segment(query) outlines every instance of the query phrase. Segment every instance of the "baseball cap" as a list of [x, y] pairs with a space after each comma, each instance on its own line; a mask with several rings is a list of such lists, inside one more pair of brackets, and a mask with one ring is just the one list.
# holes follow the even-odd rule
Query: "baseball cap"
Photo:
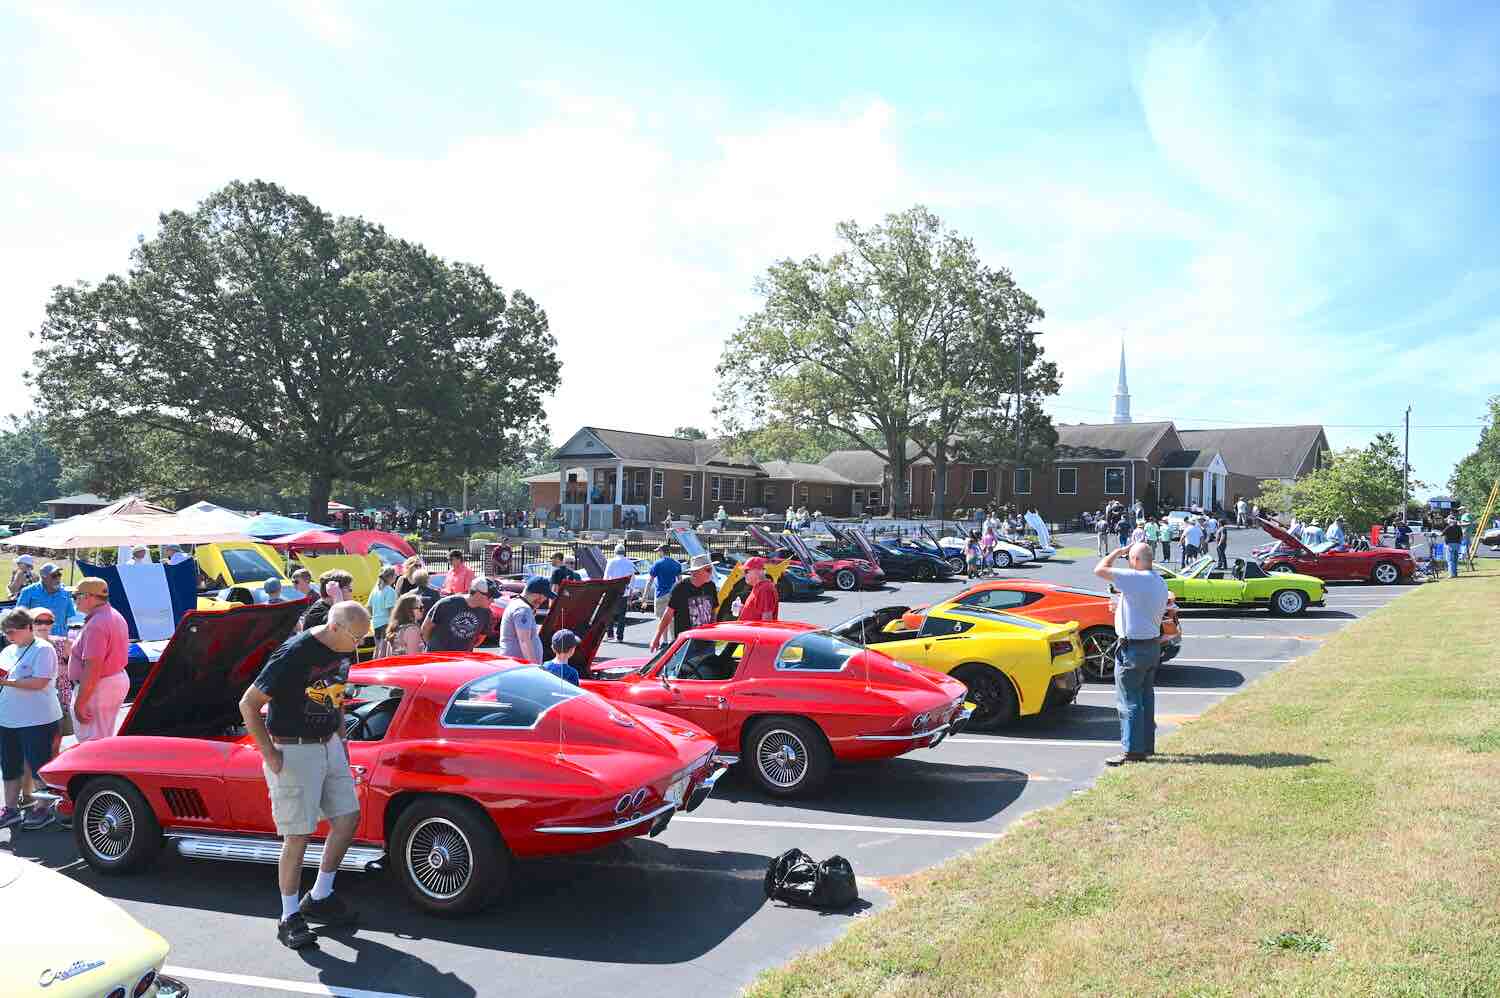
[[61, 570], [57, 564], [52, 562], [47, 562], [40, 568], [40, 576], [47, 577], [56, 574], [60, 574]]
[[109, 595], [109, 587], [106, 580], [96, 577], [88, 577], [79, 581], [75, 587], [75, 595], [92, 595], [107, 599]]
[[765, 557], [755, 556], [748, 559], [744, 564], [744, 569], [748, 571], [757, 569], [764, 570], [767, 564]]
[[485, 595], [490, 595], [490, 587], [488, 578], [481, 575], [477, 575], [469, 582], [468, 591], [471, 593], [481, 593]]
[[16, 559], [17, 563], [29, 566], [34, 565], [34, 560], [32, 556], [28, 554], [22, 554]]
[[627, 550], [624, 543], [617, 543], [614, 548], [614, 554], [618, 556], [625, 556]]
[[569, 629], [561, 629], [554, 633], [551, 639], [551, 645], [554, 651], [560, 653], [575, 648], [581, 643], [575, 632]]
[[540, 576], [535, 576], [527, 582], [524, 592], [527, 595], [538, 593], [543, 595], [550, 599], [556, 598], [547, 579]]

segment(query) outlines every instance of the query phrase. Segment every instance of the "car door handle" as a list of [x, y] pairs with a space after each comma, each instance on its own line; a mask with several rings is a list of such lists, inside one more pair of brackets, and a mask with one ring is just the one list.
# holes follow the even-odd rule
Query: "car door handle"
[[711, 705], [716, 706], [723, 710], [727, 705], [726, 697], [710, 695], [704, 698]]
[[743, 691], [738, 695], [745, 697], [770, 697], [774, 694], [764, 691], [755, 691]]

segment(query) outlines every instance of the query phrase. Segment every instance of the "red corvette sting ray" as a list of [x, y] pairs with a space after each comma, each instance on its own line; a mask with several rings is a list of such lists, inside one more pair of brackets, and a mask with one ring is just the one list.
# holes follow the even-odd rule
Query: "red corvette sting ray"
[[892, 758], [920, 748], [933, 747], [965, 726], [972, 711], [966, 705], [967, 686], [955, 678], [904, 663], [806, 624], [784, 621], [717, 624], [688, 631], [649, 660], [618, 660], [593, 668], [596, 678], [583, 686], [621, 704], [659, 709], [696, 724], [715, 737], [726, 761], [743, 759], [754, 781], [771, 796], [788, 797], [812, 793], [826, 778], [833, 761], [860, 761]]
[[[417, 907], [442, 915], [478, 910], [501, 895], [507, 883], [512, 859], [586, 851], [638, 835], [659, 833], [679, 810], [693, 810], [707, 797], [723, 770], [713, 738], [665, 713], [611, 703], [538, 668], [481, 654], [431, 653], [353, 666], [344, 690], [348, 754], [361, 804], [361, 823], [341, 868], [362, 871], [386, 865]], [[128, 873], [145, 867], [165, 842], [193, 858], [275, 863], [279, 852], [259, 751], [241, 726], [237, 702], [271, 651], [292, 632], [301, 604], [268, 604], [186, 614], [114, 738], [74, 746], [43, 768], [43, 776], [73, 820], [76, 843], [83, 859], [99, 872]], [[325, 821], [307, 850], [307, 866], [321, 861]]]
[[1417, 564], [1407, 549], [1377, 547], [1358, 551], [1329, 542], [1310, 548], [1276, 523], [1262, 518], [1260, 522], [1262, 529], [1279, 542], [1278, 547], [1260, 561], [1266, 572], [1290, 572], [1317, 577], [1326, 581], [1360, 581], [1391, 585], [1411, 578], [1415, 573]]
[[850, 558], [834, 558], [808, 542], [799, 535], [791, 531], [781, 534], [779, 541], [757, 525], [751, 524], [747, 530], [757, 542], [767, 548], [769, 555], [779, 558], [795, 557], [827, 587], [848, 591], [882, 588], [885, 582], [885, 573], [876, 560]]

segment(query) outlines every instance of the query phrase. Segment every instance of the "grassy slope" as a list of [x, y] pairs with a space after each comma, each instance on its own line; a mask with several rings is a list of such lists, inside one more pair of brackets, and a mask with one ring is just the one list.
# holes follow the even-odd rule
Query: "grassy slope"
[[893, 907], [856, 925], [840, 942], [763, 976], [750, 991], [758, 995], [1500, 995], [1500, 657], [1492, 633], [1500, 612], [1500, 568], [1481, 561], [1482, 574], [1423, 586], [1162, 741], [1160, 761], [1106, 773], [1093, 791], [1020, 821], [1011, 835], [971, 855], [893, 885]]

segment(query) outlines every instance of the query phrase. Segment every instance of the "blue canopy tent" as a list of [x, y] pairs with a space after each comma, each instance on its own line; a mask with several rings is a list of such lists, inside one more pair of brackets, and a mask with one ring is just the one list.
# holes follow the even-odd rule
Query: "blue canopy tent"
[[271, 513], [262, 513], [251, 519], [244, 529], [246, 533], [254, 537], [264, 539], [274, 538], [296, 533], [306, 530], [326, 530], [330, 528], [304, 520]]

